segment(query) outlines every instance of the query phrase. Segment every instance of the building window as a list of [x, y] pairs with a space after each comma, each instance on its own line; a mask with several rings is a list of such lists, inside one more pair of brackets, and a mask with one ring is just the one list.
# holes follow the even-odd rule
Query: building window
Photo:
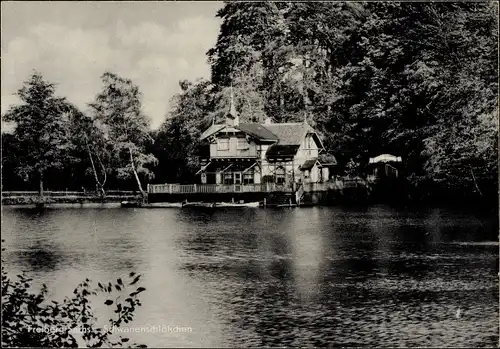
[[248, 144], [246, 139], [244, 138], [238, 138], [237, 141], [237, 149], [239, 150], [243, 150], [248, 149]]
[[311, 155], [313, 147], [313, 140], [312, 136], [308, 136], [307, 141], [307, 155]]
[[233, 184], [233, 174], [231, 173], [224, 173], [223, 176], [224, 180], [223, 183], [226, 184]]
[[280, 167], [276, 169], [276, 183], [281, 184], [285, 183], [285, 169], [282, 167]]
[[218, 138], [217, 149], [218, 150], [229, 150], [229, 139], [227, 138], [220, 138], [219, 140]]
[[304, 172], [304, 176], [305, 178], [309, 178], [310, 176], [310, 171], [309, 170], [305, 170]]
[[254, 184], [254, 176], [253, 172], [248, 172], [244, 174], [243, 181], [244, 184]]

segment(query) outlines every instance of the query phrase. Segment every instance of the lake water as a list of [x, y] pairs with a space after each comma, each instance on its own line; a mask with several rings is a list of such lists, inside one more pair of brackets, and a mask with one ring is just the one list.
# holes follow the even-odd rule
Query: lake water
[[[2, 235], [7, 250], [3, 255], [6, 267], [13, 273], [23, 270], [40, 283], [46, 283], [53, 299], [61, 300], [87, 277], [95, 281], [111, 281], [132, 271], [143, 274], [141, 283], [146, 289], [132, 327], [158, 326], [146, 332], [129, 335], [134, 341], [151, 346], [181, 347], [290, 346], [418, 346], [422, 347], [493, 346], [498, 345], [498, 225], [496, 217], [487, 218], [440, 209], [398, 210], [382, 206], [363, 208], [322, 207], [283, 209], [238, 208], [234, 209], [130, 209], [109, 206], [80, 208], [76, 206], [48, 208], [42, 212], [29, 208], [3, 206]], [[162, 332], [166, 326], [190, 327], [191, 333]], [[102, 316], [111, 315], [97, 298], [93, 305]]]

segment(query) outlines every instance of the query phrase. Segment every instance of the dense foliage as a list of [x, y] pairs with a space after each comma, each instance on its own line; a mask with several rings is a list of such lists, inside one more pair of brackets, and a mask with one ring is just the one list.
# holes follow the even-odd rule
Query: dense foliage
[[34, 73], [31, 77], [17, 93], [22, 101], [21, 105], [11, 107], [3, 116], [6, 121], [17, 123], [13, 136], [7, 139], [14, 142], [9, 145], [17, 155], [15, 159], [9, 158], [9, 154], [5, 154], [6, 161], [10, 163], [17, 175], [27, 181], [39, 181], [40, 194], [43, 195], [43, 180], [49, 170], [62, 168], [67, 158], [70, 141], [68, 125], [68, 116], [71, 111], [71, 106], [65, 99], [55, 96], [55, 85], [44, 81], [40, 74]]
[[41, 194], [45, 185], [53, 190], [69, 190], [94, 189], [104, 195], [105, 187], [135, 189], [143, 193], [143, 183], [155, 176], [148, 166], [155, 166], [158, 160], [150, 153], [146, 152], [147, 145], [153, 142], [148, 117], [141, 112], [141, 95], [139, 89], [128, 79], [107, 72], [102, 75], [103, 89], [89, 105], [88, 112], [81, 111], [64, 99], [55, 96], [55, 84], [45, 81], [39, 73], [34, 73], [18, 92], [23, 104], [11, 107], [3, 117], [5, 121], [15, 122], [13, 134], [2, 134], [2, 161], [3, 189], [18, 190], [32, 189], [38, 179]]
[[[438, 188], [480, 197], [497, 192], [498, 106], [498, 4], [491, 2], [476, 3], [286, 2], [226, 2], [217, 15], [222, 21], [216, 44], [207, 54], [212, 73], [209, 80], [180, 81], [181, 92], [173, 97], [170, 111], [159, 130], [151, 131], [141, 112], [138, 89], [130, 81], [107, 73], [103, 76], [104, 88], [91, 106], [91, 113], [82, 120], [92, 121], [81, 128], [83, 136], [70, 136], [73, 147], [67, 147], [67, 128], [63, 127], [62, 100], [53, 99], [50, 121], [43, 126], [44, 132], [50, 129], [57, 140], [44, 140], [34, 122], [43, 123], [39, 113], [16, 106], [5, 117], [19, 123], [14, 135], [3, 137], [4, 155], [3, 166], [9, 178], [5, 185], [19, 186], [23, 179], [29, 182], [52, 168], [58, 168], [73, 159], [86, 171], [86, 180], [73, 180], [72, 166], [66, 166], [64, 185], [76, 187], [92, 183], [100, 188], [107, 177], [106, 185], [135, 185], [149, 181], [170, 182], [192, 181], [197, 168], [197, 143], [199, 134], [212, 123], [222, 121], [229, 108], [229, 93], [233, 90], [236, 107], [242, 121], [260, 122], [269, 116], [277, 122], [298, 121], [306, 117], [322, 134], [325, 146], [338, 158], [338, 172], [362, 172], [370, 156], [389, 153], [403, 158], [405, 175], [411, 187], [422, 193], [433, 192]], [[29, 139], [44, 143], [46, 157], [28, 158], [32, 152], [18, 149], [30, 149]], [[33, 83], [29, 82], [19, 94], [24, 96]], [[46, 83], [50, 92], [47, 96], [52, 96], [54, 86]], [[30, 115], [31, 120], [23, 122], [23, 115]], [[61, 157], [69, 148], [72, 156]], [[24, 100], [28, 106], [36, 102]]]
[[144, 151], [146, 143], [153, 141], [150, 135], [150, 119], [141, 112], [141, 96], [138, 87], [129, 79], [122, 78], [112, 73], [107, 72], [101, 77], [104, 85], [103, 90], [90, 105], [92, 118], [99, 126], [114, 158], [115, 169], [117, 177], [125, 179], [134, 178], [140, 192], [144, 195], [139, 173], [144, 173], [149, 179], [154, 176], [147, 166], [156, 164], [156, 157]]

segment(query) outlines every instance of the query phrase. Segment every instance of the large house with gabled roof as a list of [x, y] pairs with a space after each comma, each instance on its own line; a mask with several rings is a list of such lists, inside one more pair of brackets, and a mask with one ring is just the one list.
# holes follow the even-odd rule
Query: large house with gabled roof
[[231, 184], [236, 185], [270, 183], [292, 188], [295, 183], [307, 182], [318, 183], [328, 181], [332, 174], [332, 167], [336, 165], [335, 157], [327, 153], [317, 132], [309, 125], [307, 121], [291, 123], [273, 123], [269, 118], [263, 123], [240, 123], [233, 106], [224, 123], [214, 124], [204, 131], [201, 136], [202, 146], [200, 152], [200, 160], [201, 166], [197, 174], [202, 184]]

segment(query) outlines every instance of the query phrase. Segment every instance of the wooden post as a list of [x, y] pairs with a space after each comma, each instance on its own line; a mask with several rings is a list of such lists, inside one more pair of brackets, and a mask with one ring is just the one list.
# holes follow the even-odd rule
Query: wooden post
[[276, 174], [276, 162], [274, 162], [274, 182], [275, 184], [277, 179]]
[[266, 207], [266, 198], [264, 198], [264, 207]]
[[194, 187], [194, 193], [197, 193], [197, 185], [195, 182]]

